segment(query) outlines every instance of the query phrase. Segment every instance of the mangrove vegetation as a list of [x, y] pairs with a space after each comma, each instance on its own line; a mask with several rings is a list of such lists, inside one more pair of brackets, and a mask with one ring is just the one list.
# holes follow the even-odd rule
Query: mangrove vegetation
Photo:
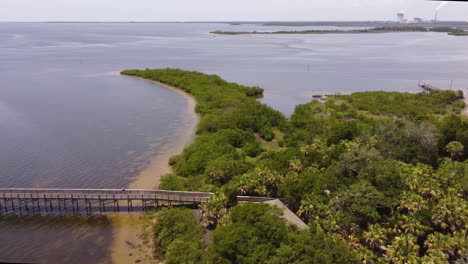
[[[192, 95], [197, 102], [196, 111], [201, 117], [194, 142], [179, 155], [170, 159], [174, 172], [163, 177], [160, 189], [190, 191], [210, 191], [215, 193], [212, 201], [202, 206], [203, 216], [197, 217], [188, 209], [166, 209], [157, 213], [154, 234], [155, 243], [165, 255], [166, 263], [454, 263], [465, 263], [468, 253], [468, 119], [460, 113], [464, 107], [463, 93], [456, 91], [436, 91], [428, 93], [364, 92], [348, 95], [330, 96], [325, 100], [298, 105], [290, 118], [256, 100], [264, 92], [261, 88], [244, 86], [224, 81], [218, 76], [174, 69], [142, 70], [126, 70], [122, 74], [153, 80], [179, 88]], [[236, 195], [264, 196], [280, 198], [309, 225], [309, 229], [301, 231], [285, 222], [279, 209], [265, 204], [237, 204]]]

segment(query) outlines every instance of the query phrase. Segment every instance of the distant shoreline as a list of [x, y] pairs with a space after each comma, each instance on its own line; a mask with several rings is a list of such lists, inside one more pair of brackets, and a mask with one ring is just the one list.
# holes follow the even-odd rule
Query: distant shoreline
[[321, 35], [325, 34], [373, 34], [396, 33], [407, 33], [420, 32], [424, 33], [426, 32], [447, 33], [454, 36], [468, 36], [468, 31], [459, 28], [451, 27], [433, 27], [401, 26], [388, 26], [384, 27], [377, 27], [366, 29], [342, 30], [306, 30], [284, 31], [213, 31], [209, 33], [219, 35], [274, 35], [301, 34]]
[[[255, 24], [263, 26], [335, 26], [344, 27], [368, 25], [402, 25], [395, 21], [377, 20], [352, 20], [348, 21], [344, 20], [319, 20], [315, 21], [299, 20], [285, 20], [273, 21], [275, 20], [267, 21], [237, 21], [233, 20], [229, 21], [90, 21], [45, 21], [0, 21], [0, 23], [76, 23], [74, 24], [81, 23], [176, 23], [199, 24], [207, 23], [226, 24], [236, 25], [251, 24]], [[440, 25], [447, 25], [468, 26], [468, 21], [454, 20], [443, 20], [436, 23]], [[432, 22], [428, 21], [418, 23], [418, 25], [434, 25]]]

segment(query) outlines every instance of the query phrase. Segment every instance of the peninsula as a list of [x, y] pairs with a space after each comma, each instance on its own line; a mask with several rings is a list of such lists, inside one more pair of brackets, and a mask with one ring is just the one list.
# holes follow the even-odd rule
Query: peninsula
[[[328, 97], [324, 102], [314, 101], [298, 106], [290, 118], [256, 100], [264, 91], [258, 87], [249, 87], [227, 82], [217, 76], [175, 69], [128, 70], [121, 73], [164, 83], [190, 93], [196, 100], [196, 111], [200, 116], [196, 139], [181, 154], [170, 159], [174, 172], [162, 177], [160, 189], [186, 191], [208, 191], [216, 193], [209, 203], [202, 205], [202, 214], [196, 218], [190, 209], [178, 208], [161, 210], [147, 215], [157, 258], [168, 263], [303, 263], [312, 258], [318, 263], [405, 262], [438, 263], [455, 262], [467, 254], [466, 228], [468, 223], [468, 178], [467, 172], [468, 118], [461, 113], [465, 106], [462, 91], [436, 91], [419, 93], [377, 92], [365, 92]], [[239, 195], [279, 197], [310, 226], [308, 230], [299, 230], [285, 223], [280, 209], [266, 204], [243, 204], [235, 199]]]

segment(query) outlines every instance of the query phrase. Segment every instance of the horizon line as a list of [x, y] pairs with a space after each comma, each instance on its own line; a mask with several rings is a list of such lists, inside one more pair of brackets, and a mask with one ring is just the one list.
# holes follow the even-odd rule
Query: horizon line
[[[363, 22], [379, 22], [394, 23], [398, 23], [397, 21], [389, 20], [222, 20], [217, 20], [209, 21], [211, 20], [201, 21], [203, 20], [197, 21], [134, 21], [130, 20], [126, 21], [101, 21], [85, 20], [81, 21], [77, 20], [64, 21], [58, 20], [51, 20], [49, 21], [46, 20], [42, 21], [0, 21], [0, 23], [266, 23], [275, 22], [298, 23], [312, 23], [335, 22], [350, 22], [354, 23]], [[437, 22], [463, 22], [468, 23], [468, 20], [440, 20]], [[428, 20], [422, 22], [432, 22]]]

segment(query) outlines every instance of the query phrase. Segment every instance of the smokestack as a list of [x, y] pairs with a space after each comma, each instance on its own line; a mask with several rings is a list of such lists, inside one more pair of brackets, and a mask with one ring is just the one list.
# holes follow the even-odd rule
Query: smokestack
[[405, 17], [404, 13], [398, 13], [397, 16], [397, 22], [401, 23], [405, 23]]
[[435, 24], [438, 20], [438, 11], [445, 7], [449, 2], [448, 1], [444, 1], [440, 3], [436, 8], [436, 10], [434, 22]]

